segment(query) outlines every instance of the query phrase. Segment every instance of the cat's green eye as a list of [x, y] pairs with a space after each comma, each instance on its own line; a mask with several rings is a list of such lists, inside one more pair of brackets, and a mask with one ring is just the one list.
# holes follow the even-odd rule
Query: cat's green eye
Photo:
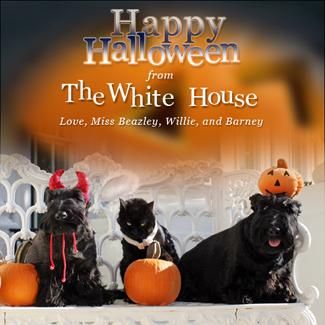
[[141, 226], [144, 226], [145, 225], [145, 221], [144, 223], [141, 223]]
[[127, 222], [127, 225], [129, 226], [133, 225], [129, 222]]

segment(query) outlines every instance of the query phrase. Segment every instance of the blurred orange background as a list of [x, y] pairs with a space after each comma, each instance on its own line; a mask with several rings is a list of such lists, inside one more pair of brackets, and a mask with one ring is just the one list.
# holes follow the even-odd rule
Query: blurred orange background
[[[207, 16], [227, 16], [226, 20], [215, 43], [236, 43], [239, 50], [240, 63], [220, 63], [213, 65], [206, 62], [199, 67], [193, 67], [186, 61], [181, 63], [176, 59], [172, 62], [156, 67], [147, 62], [140, 62], [134, 66], [123, 62], [110, 65], [83, 65], [86, 58], [86, 45], [82, 37], [109, 37], [113, 29], [113, 14], [107, 10], [105, 19], [88, 22], [89, 28], [75, 25], [74, 29], [61, 31], [61, 37], [52, 43], [48, 42], [35, 53], [37, 62], [29, 66], [25, 64], [14, 84], [15, 95], [9, 100], [19, 124], [28, 133], [36, 133], [40, 141], [49, 135], [72, 141], [77, 160], [97, 151], [127, 165], [145, 169], [151, 166], [155, 168], [173, 159], [189, 160], [222, 160], [227, 164], [226, 153], [236, 151], [241, 140], [248, 144], [259, 139], [271, 138], [264, 150], [271, 151], [273, 146], [287, 150], [288, 141], [297, 141], [301, 138], [323, 140], [324, 120], [324, 105], [322, 73], [320, 72], [321, 60], [315, 60], [315, 54], [301, 41], [282, 34], [279, 29], [274, 33], [271, 25], [267, 31], [259, 27], [259, 22], [250, 21], [245, 25], [245, 11], [240, 22], [229, 8], [211, 11], [208, 3], [196, 4], [200, 11], [170, 7], [162, 11], [141, 1], [137, 6], [141, 12], [137, 14], [137, 30], [141, 31], [143, 17], [155, 16], [159, 22], [160, 37], [147, 37], [147, 49], [162, 42], [162, 26], [161, 15], [178, 16], [185, 26], [184, 15], [198, 15], [203, 19]], [[121, 84], [132, 83], [138, 94], [146, 94], [147, 86], [161, 94], [170, 93], [174, 95], [174, 106], [131, 108], [131, 95], [125, 103], [120, 98], [114, 103], [111, 99], [107, 83]], [[234, 95], [255, 93], [258, 97], [258, 104], [254, 107], [237, 108], [233, 105], [222, 105], [200, 107], [201, 100], [197, 101], [198, 107], [190, 107], [190, 87], [207, 87], [209, 92], [232, 91]], [[89, 100], [78, 101], [79, 91], [74, 90], [74, 103], [67, 103], [67, 89], [62, 90], [62, 84], [75, 83], [83, 79], [84, 86], [92, 88], [92, 93], [101, 92], [105, 95], [105, 104], [98, 106]], [[162, 124], [161, 129], [148, 126], [117, 126], [120, 116], [128, 119], [149, 118], [158, 118]], [[188, 117], [197, 121], [200, 126], [164, 126], [166, 117]], [[225, 126], [227, 116], [236, 119], [263, 119], [263, 126]], [[146, 82], [150, 70], [156, 73], [173, 73], [173, 80], [152, 80]], [[89, 126], [59, 126], [62, 117], [69, 119], [84, 119]], [[206, 23], [205, 33], [199, 37], [194, 37], [195, 45], [203, 49], [208, 45], [204, 40], [212, 34]], [[115, 120], [115, 126], [90, 126], [93, 117]], [[218, 119], [223, 118], [223, 126], [202, 126], [203, 119]], [[184, 43], [186, 36], [184, 27], [179, 37], [171, 37], [173, 47]], [[112, 43], [118, 41], [128, 42], [125, 38], [113, 37]], [[101, 54], [95, 54], [94, 58], [98, 63], [101, 59]], [[268, 9], [250, 4], [261, 12]], [[129, 15], [124, 12], [121, 19], [129, 19]], [[122, 31], [126, 34], [129, 27], [123, 26]], [[120, 4], [118, 8], [128, 9], [125, 5]]]

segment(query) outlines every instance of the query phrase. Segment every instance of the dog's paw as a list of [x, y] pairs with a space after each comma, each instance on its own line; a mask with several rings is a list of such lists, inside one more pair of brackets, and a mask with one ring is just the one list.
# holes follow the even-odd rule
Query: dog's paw
[[286, 295], [284, 296], [280, 296], [277, 300], [276, 302], [279, 303], [296, 303], [297, 301], [297, 299], [295, 295]]
[[105, 303], [108, 304], [113, 304], [115, 301], [116, 300], [115, 297], [111, 297], [108, 301], [107, 299]]
[[113, 304], [116, 299], [118, 299], [117, 295], [115, 293], [107, 291], [105, 294], [105, 304]]
[[35, 306], [38, 307], [65, 307], [66, 305], [66, 303], [61, 300], [55, 300], [51, 301], [36, 301]]
[[252, 304], [253, 303], [253, 299], [250, 297], [245, 295], [242, 299], [242, 303], [245, 304]]
[[235, 293], [231, 294], [229, 291], [228, 293], [223, 295], [223, 298], [222, 296], [223, 301], [229, 304], [250, 304], [254, 303], [253, 299], [248, 295]]
[[297, 302], [297, 298], [295, 296], [291, 296], [290, 298], [289, 296], [289, 301], [287, 302], [292, 303], [296, 303]]

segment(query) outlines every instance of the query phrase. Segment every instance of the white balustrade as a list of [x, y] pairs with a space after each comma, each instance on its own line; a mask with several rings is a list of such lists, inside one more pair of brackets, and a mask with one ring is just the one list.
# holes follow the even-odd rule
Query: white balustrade
[[[119, 262], [122, 257], [121, 241], [122, 236], [116, 221], [119, 208], [118, 198], [142, 197], [148, 201], [154, 201], [154, 212], [159, 222], [170, 230], [180, 256], [204, 238], [231, 226], [251, 213], [249, 197], [258, 191], [257, 183], [260, 173], [253, 170], [243, 170], [226, 173], [217, 162], [174, 161], [152, 175], [142, 178], [131, 171], [124, 170], [121, 165], [108, 158], [96, 153], [77, 163], [63, 174], [61, 180], [65, 186], [72, 186], [77, 184], [76, 170], [87, 173], [90, 183], [90, 194], [93, 205], [90, 209], [91, 223], [96, 232], [96, 240], [98, 252], [98, 262], [105, 281], [111, 287], [122, 286], [119, 276]], [[297, 292], [298, 303], [292, 304], [268, 304], [236, 305], [190, 304], [177, 302], [165, 307], [147, 307], [127, 304], [117, 300], [113, 305], [101, 307], [78, 307], [70, 306], [61, 308], [11, 307], [0, 306], [0, 324], [156, 324], [233, 324], [316, 324], [316, 319], [308, 308], [318, 297], [318, 289], [312, 286], [302, 292], [297, 284], [294, 267], [293, 281]], [[45, 213], [44, 195], [51, 175], [32, 164], [26, 157], [15, 155], [1, 155], [0, 186], [1, 190], [0, 209], [0, 243], [7, 261], [13, 260], [17, 240], [32, 238], [36, 235], [30, 229], [32, 213]], [[311, 238], [307, 228], [300, 222], [294, 260], [298, 254], [307, 251]], [[6, 225], [14, 214], [20, 220], [18, 230], [15, 234], [10, 234]], [[35, 201], [27, 203], [26, 196], [31, 197], [33, 187]], [[22, 203], [17, 199], [18, 195], [26, 197]], [[30, 188], [22, 188], [23, 184], [29, 184]], [[17, 222], [12, 224], [17, 227]]]

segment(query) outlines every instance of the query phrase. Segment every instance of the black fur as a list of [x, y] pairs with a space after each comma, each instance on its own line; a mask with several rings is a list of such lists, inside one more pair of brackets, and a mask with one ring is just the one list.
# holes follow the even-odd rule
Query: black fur
[[[32, 241], [32, 245], [28, 252], [26, 262], [34, 264], [39, 276], [39, 288], [36, 300], [36, 306], [63, 306], [68, 305], [91, 306], [100, 306], [104, 304], [108, 304], [114, 302], [114, 297], [113, 293], [105, 289], [100, 279], [100, 273], [97, 267], [96, 260], [97, 255], [94, 237], [94, 233], [88, 221], [88, 210], [91, 205], [89, 201], [86, 206], [86, 200], [82, 192], [79, 188], [63, 188], [65, 189], [47, 190], [46, 196], [47, 212], [41, 223], [37, 234]], [[62, 240], [63, 234], [65, 234], [65, 253], [67, 269], [66, 270], [66, 282], [62, 283], [63, 273], [63, 267]], [[50, 270], [50, 239], [52, 233], [53, 235], [53, 259], [55, 266], [54, 270]], [[78, 253], [74, 252], [72, 233], [75, 233], [77, 245]]]
[[[248, 217], [242, 220], [232, 227], [210, 237], [200, 243], [182, 257], [179, 264], [182, 280], [182, 287], [178, 300], [217, 303], [239, 304], [244, 303], [275, 303], [296, 302], [294, 287], [292, 283], [292, 258], [295, 239], [298, 233], [298, 223], [297, 218], [300, 211], [300, 203], [290, 198], [282, 196], [255, 194], [250, 198], [254, 212]], [[277, 247], [270, 246], [269, 239], [280, 239], [281, 243]]]
[[[120, 200], [120, 212], [117, 221], [121, 228], [122, 233], [135, 240], [141, 243], [153, 231], [156, 220], [152, 211], [153, 207], [153, 202], [147, 203], [144, 199], [135, 198], [127, 201]], [[170, 234], [165, 227], [158, 224], [158, 231], [154, 239], [160, 243], [161, 249], [161, 259], [174, 262], [176, 264], [178, 264], [179, 259], [172, 239]], [[130, 264], [136, 260], [146, 258], [147, 247], [141, 250], [137, 247], [130, 244], [124, 239], [122, 241], [123, 253], [123, 257], [120, 264], [120, 272], [123, 283], [124, 281], [124, 275], [127, 268]]]

